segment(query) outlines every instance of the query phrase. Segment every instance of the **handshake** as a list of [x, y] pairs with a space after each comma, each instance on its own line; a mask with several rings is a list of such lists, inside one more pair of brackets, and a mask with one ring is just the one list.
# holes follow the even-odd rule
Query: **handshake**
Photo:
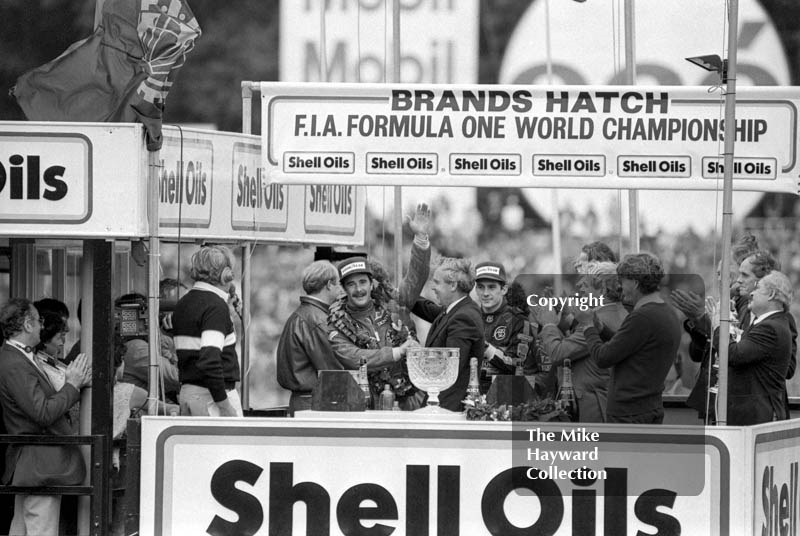
[[399, 361], [403, 358], [406, 357], [408, 348], [415, 347], [420, 347], [421, 345], [418, 341], [410, 337], [402, 344], [398, 347], [392, 348], [393, 358], [395, 362]]

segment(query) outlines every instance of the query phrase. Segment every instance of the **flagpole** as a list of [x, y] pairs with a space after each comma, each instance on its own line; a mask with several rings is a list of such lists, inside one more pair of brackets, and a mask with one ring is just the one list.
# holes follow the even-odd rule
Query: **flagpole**
[[[401, 281], [403, 280], [403, 244], [402, 227], [403, 223], [402, 206], [402, 186], [395, 186], [393, 190], [394, 199], [393, 223], [395, 240], [394, 241], [394, 248], [396, 283], [396, 288], [400, 288]], [[391, 83], [401, 83], [400, 66], [400, 0], [386, 0], [392, 2], [392, 70]]]
[[[562, 268], [561, 231], [559, 189], [554, 187], [551, 191], [551, 200], [552, 210], [551, 227], [553, 258], [554, 291], [556, 296], [560, 296], [563, 288]], [[545, 39], [546, 61], [547, 84], [552, 86], [553, 80], [551, 36], [550, 0], [545, 0], [544, 6], [545, 10]]]
[[724, 81], [726, 89], [725, 97], [723, 200], [722, 243], [720, 289], [720, 320], [718, 350], [719, 359], [717, 424], [723, 425], [727, 424], [728, 374], [728, 350], [730, 327], [730, 278], [732, 219], [732, 181], [734, 158], [736, 74], [738, 26], [738, 0], [730, 0], [729, 6], [728, 55], [727, 75]]
[[[624, 17], [625, 41], [626, 75], [626, 81], [628, 85], [636, 85], [635, 36], [634, 0], [625, 0], [625, 13]], [[635, 253], [639, 252], [640, 246], [638, 207], [638, 190], [634, 189], [628, 190], [629, 204], [629, 223], [630, 245], [631, 252]]]

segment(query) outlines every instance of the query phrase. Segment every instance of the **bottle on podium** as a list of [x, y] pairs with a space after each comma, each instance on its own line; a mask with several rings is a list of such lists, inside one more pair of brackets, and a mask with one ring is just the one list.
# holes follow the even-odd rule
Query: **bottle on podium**
[[562, 366], [563, 380], [559, 392], [558, 400], [562, 410], [568, 415], [571, 421], [576, 422], [579, 417], [577, 401], [573, 385], [571, 365], [571, 360], [565, 359]]
[[467, 399], [473, 401], [477, 400], [480, 394], [480, 391], [478, 375], [478, 361], [476, 357], [472, 357], [470, 360], [470, 375], [466, 393]]

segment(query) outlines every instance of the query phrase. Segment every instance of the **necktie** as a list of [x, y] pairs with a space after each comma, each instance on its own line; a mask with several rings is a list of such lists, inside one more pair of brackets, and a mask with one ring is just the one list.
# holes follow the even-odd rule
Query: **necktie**
[[[427, 338], [429, 343], [433, 335], [445, 316], [446, 316], [446, 312], [442, 311], [434, 320], [428, 332], [428, 336]], [[427, 347], [430, 344], [426, 344]]]

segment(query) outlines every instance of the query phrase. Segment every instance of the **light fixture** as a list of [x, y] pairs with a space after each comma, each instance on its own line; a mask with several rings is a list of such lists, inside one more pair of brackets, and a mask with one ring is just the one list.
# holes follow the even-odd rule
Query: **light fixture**
[[719, 55], [702, 55], [704, 56], [689, 57], [684, 59], [708, 71], [719, 73], [723, 83], [727, 83], [727, 59], [723, 60]]

